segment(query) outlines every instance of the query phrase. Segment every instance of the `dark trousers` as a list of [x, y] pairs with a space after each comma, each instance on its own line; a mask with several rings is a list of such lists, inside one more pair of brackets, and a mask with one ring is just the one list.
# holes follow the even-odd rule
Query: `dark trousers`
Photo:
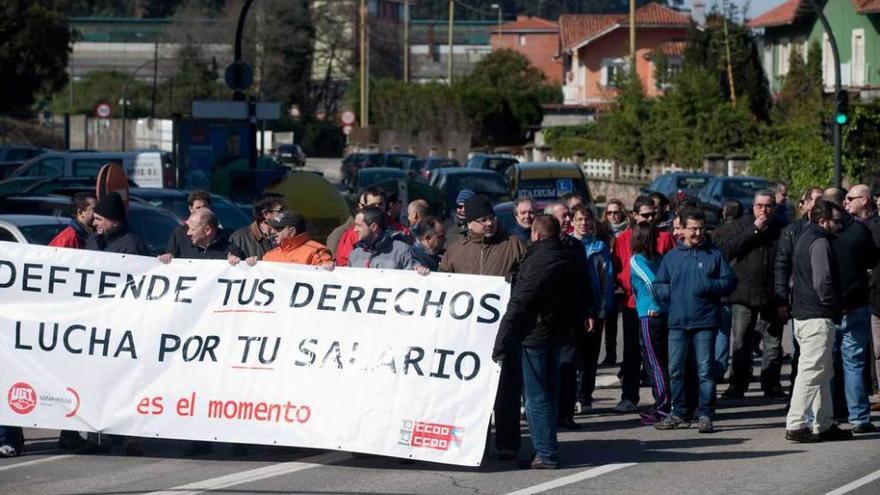
[[624, 307], [621, 312], [622, 316], [623, 338], [623, 360], [621, 369], [622, 373], [622, 399], [626, 399], [638, 405], [639, 399], [640, 374], [642, 361], [641, 357], [640, 332], [640, 328], [639, 319], [636, 310], [633, 308]]
[[668, 332], [664, 316], [657, 317], [644, 317], [640, 318], [642, 349], [642, 358], [648, 369], [648, 375], [651, 383], [654, 400], [653, 410], [665, 413], [670, 412], [671, 396], [668, 371]]
[[494, 407], [495, 431], [495, 442], [497, 450], [510, 450], [515, 451], [519, 450], [521, 443], [521, 434], [520, 423], [521, 417], [520, 410], [522, 391], [522, 370], [519, 346], [515, 350], [507, 354], [502, 362], [499, 384]]
[[575, 400], [579, 401], [583, 404], [592, 402], [592, 395], [595, 389], [598, 361], [601, 347], [602, 331], [604, 320], [597, 320], [593, 332], [579, 331], [573, 342], [562, 346], [559, 357], [559, 420], [565, 420], [573, 417]]
[[782, 362], [782, 324], [776, 315], [775, 309], [769, 305], [758, 308], [732, 304], [732, 326], [731, 339], [733, 343], [731, 376], [730, 381], [731, 386], [743, 391], [747, 390], [751, 380], [753, 343], [755, 334], [759, 333], [763, 341], [763, 354], [761, 368], [761, 386], [764, 391], [776, 390], [781, 388], [780, 381]]
[[605, 323], [600, 336], [604, 333], [604, 346], [606, 358], [609, 356], [614, 357], [616, 362], [617, 356], [618, 318], [620, 310], [623, 306], [625, 301], [621, 295], [615, 295], [615, 304], [611, 311], [606, 316]]

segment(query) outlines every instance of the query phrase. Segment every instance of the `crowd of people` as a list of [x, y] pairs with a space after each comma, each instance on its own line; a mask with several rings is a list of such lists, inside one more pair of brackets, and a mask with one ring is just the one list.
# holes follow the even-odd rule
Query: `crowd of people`
[[[641, 424], [663, 430], [687, 428], [696, 421], [698, 433], [713, 433], [718, 383], [729, 382], [720, 399], [734, 401], [744, 398], [752, 380], [754, 353], [761, 352], [760, 387], [766, 400], [788, 400], [784, 437], [795, 442], [833, 441], [872, 432], [870, 397], [880, 376], [880, 253], [880, 217], [868, 186], [856, 185], [847, 190], [810, 188], [799, 198], [798, 218], [788, 205], [786, 184], [776, 183], [769, 189], [756, 192], [750, 213], [736, 200], [725, 201], [719, 227], [709, 233], [704, 212], [693, 198], [679, 196], [672, 204], [660, 193], [638, 196], [629, 211], [621, 200], [609, 199], [601, 217], [577, 194], [568, 194], [539, 211], [537, 202], [525, 196], [514, 201], [515, 227], [504, 233], [488, 198], [466, 189], [459, 192], [450, 222], [432, 215], [424, 199], [406, 205], [406, 226], [400, 222], [402, 204], [379, 188], [367, 189], [359, 198], [355, 213], [322, 244], [310, 238], [307, 219], [286, 207], [284, 196], [265, 194], [255, 201], [253, 223], [229, 234], [220, 227], [208, 193], [199, 190], [188, 195], [190, 218], [172, 234], [160, 263], [178, 259], [217, 259], [231, 263], [300, 263], [332, 270], [337, 266], [418, 271], [423, 277], [435, 272], [504, 276], [512, 285], [508, 307], [500, 324], [492, 356], [502, 367], [494, 411], [495, 454], [502, 460], [517, 460], [521, 446], [521, 418], [524, 411], [534, 452], [522, 467], [549, 470], [559, 465], [557, 429], [581, 429], [574, 416], [593, 412], [593, 397], [604, 335], [605, 365], [617, 364], [617, 333], [622, 331], [621, 395], [614, 412], [637, 415]], [[128, 230], [124, 198], [114, 192], [98, 200], [93, 194], [78, 193], [71, 199], [72, 224], [51, 241], [52, 246], [142, 255], [147, 252], [143, 242]], [[98, 436], [62, 431], [60, 446], [85, 453], [110, 448]], [[0, 456], [19, 455], [24, 444], [21, 428], [0, 426]], [[792, 327], [793, 343], [791, 385], [787, 392], [782, 385], [783, 337], [786, 326]], [[136, 438], [116, 438], [130, 456], [143, 453]], [[654, 400], [641, 407], [640, 385], [648, 382]], [[210, 444], [192, 442], [187, 455], [210, 452]]]

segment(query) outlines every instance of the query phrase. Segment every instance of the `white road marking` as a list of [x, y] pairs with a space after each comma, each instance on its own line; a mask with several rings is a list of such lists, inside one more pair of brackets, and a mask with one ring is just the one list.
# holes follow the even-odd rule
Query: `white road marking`
[[540, 493], [602, 475], [618, 470], [635, 465], [635, 463], [621, 463], [619, 464], [609, 464], [596, 467], [574, 474], [529, 487], [506, 494], [507, 495], [531, 495]]
[[146, 494], [147, 495], [194, 495], [206, 491], [217, 490], [241, 484], [289, 474], [310, 469], [337, 462], [350, 457], [350, 455], [345, 453], [332, 452], [305, 458], [301, 460], [275, 464], [268, 466], [196, 482]]
[[52, 456], [19, 463], [2, 466], [0, 466], [0, 471], [15, 469], [21, 467], [29, 466], [59, 460], [73, 456], [69, 455], [58, 455], [56, 456]]
[[826, 495], [842, 495], [853, 491], [876, 480], [880, 480], [880, 470], [879, 470], [832, 491], [827, 493]]

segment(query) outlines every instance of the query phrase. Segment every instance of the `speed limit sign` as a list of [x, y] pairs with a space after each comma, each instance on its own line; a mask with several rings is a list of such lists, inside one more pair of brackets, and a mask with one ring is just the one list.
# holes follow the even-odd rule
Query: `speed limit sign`
[[351, 126], [355, 121], [356, 116], [355, 115], [353, 111], [347, 110], [342, 113], [341, 118], [343, 124]]
[[96, 105], [95, 112], [98, 118], [106, 119], [111, 116], [111, 108], [109, 104], [105, 102], [103, 102]]

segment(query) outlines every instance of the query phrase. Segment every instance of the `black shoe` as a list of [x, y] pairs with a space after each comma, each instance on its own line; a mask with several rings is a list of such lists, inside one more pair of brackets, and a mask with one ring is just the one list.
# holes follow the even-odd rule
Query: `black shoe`
[[740, 399], [744, 398], [744, 391], [736, 387], [731, 386], [720, 395], [724, 399]]
[[852, 433], [857, 434], [864, 434], [873, 433], [879, 430], [873, 423], [867, 422], [869, 423], [864, 423], [852, 426]]
[[569, 430], [581, 430], [581, 425], [576, 422], [571, 418], [566, 419], [561, 419], [558, 423], [558, 427]]
[[213, 446], [209, 442], [199, 441], [194, 441], [183, 451], [184, 455], [190, 457], [211, 454], [213, 451]]
[[792, 441], [800, 443], [815, 443], [820, 441], [819, 436], [815, 434], [808, 428], [803, 428], [798, 430], [786, 430], [785, 436], [786, 440]]
[[823, 441], [835, 441], [853, 439], [853, 432], [849, 430], [843, 430], [839, 428], [836, 424], [832, 424], [828, 429], [824, 431], [819, 433], [819, 438]]
[[522, 469], [542, 470], [553, 469], [557, 469], [557, 464], [549, 463], [543, 461], [537, 458], [530, 461], [528, 460], [523, 460], [518, 463], [518, 466]]

